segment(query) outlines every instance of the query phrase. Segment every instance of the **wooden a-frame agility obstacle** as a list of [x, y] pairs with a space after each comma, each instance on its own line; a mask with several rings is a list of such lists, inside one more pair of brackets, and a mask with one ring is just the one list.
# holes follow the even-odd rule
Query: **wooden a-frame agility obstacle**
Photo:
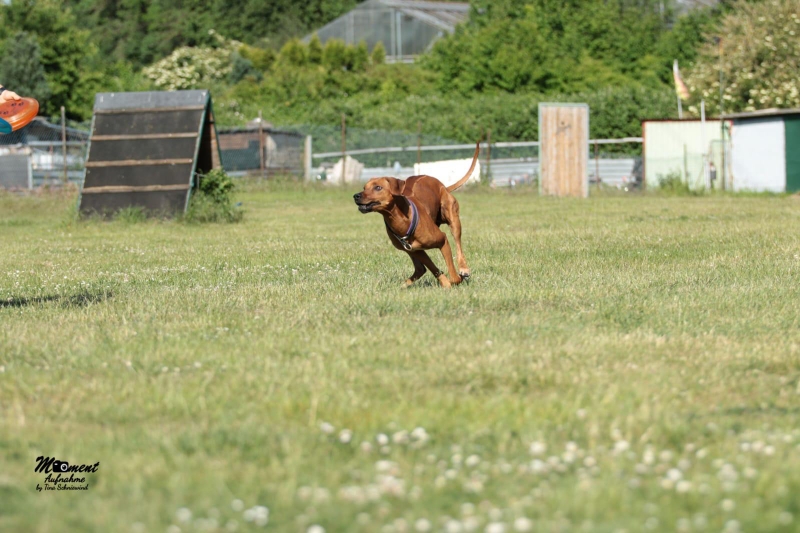
[[96, 95], [89, 146], [86, 162], [86, 174], [79, 203], [81, 215], [95, 214], [109, 216], [124, 208], [141, 206], [148, 215], [167, 216], [182, 213], [187, 209], [192, 190], [197, 184], [196, 176], [222, 166], [210, 94], [207, 90], [121, 93], [100, 93]]

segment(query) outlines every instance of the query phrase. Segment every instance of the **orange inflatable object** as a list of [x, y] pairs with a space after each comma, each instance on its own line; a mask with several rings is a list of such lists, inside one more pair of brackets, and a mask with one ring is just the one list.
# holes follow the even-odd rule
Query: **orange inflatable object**
[[22, 98], [19, 100], [11, 100], [0, 104], [0, 133], [4, 134], [19, 130], [27, 125], [37, 116], [39, 109], [39, 105], [38, 101], [32, 98]]

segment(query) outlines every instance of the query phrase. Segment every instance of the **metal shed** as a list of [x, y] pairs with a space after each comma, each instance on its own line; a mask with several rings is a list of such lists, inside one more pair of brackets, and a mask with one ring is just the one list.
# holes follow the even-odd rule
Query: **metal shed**
[[725, 117], [732, 120], [731, 141], [732, 181], [733, 189], [739, 191], [794, 192], [800, 191], [800, 109], [768, 109], [754, 112], [732, 114]]
[[[387, 52], [387, 61], [412, 61], [414, 57], [427, 51], [433, 43], [446, 33], [452, 33], [457, 25], [468, 18], [470, 7], [468, 3], [409, 0], [367, 0], [351, 11], [329, 23], [315, 32], [323, 43], [331, 39], [340, 39], [349, 44], [356, 44], [363, 40], [371, 50], [378, 42], [382, 42]], [[313, 34], [305, 37], [306, 42], [311, 39]]]
[[[646, 187], [657, 188], [664, 178], [677, 175], [693, 189], [709, 188], [708, 178], [703, 167], [704, 155], [717, 170], [718, 179], [711, 183], [711, 188], [723, 188], [727, 183], [723, 184], [729, 163], [724, 156], [728, 151], [725, 147], [720, 120], [707, 119], [704, 126], [702, 121], [697, 119], [669, 120], [646, 120], [642, 122], [643, 130], [643, 153], [644, 175]], [[726, 121], [725, 128], [730, 129], [730, 121]]]

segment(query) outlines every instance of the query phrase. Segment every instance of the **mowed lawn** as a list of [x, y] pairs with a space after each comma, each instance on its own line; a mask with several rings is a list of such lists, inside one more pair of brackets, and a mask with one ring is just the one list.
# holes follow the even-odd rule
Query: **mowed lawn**
[[[469, 283], [445, 292], [427, 275], [408, 291], [400, 287], [413, 268], [407, 257], [390, 246], [379, 215], [360, 215], [351, 201], [354, 190], [274, 186], [240, 193], [246, 220], [234, 225], [73, 221], [75, 197], [0, 195], [0, 532], [319, 531], [465, 531], [798, 531], [800, 524], [800, 200], [796, 197], [704, 197], [610, 196], [579, 200], [541, 198], [531, 191], [460, 191], [465, 251], [474, 275]], [[50, 456], [76, 464], [101, 462], [97, 473], [87, 475], [88, 491], [36, 492], [45, 475], [34, 472], [37, 456]], [[441, 253], [430, 256], [443, 268]]]

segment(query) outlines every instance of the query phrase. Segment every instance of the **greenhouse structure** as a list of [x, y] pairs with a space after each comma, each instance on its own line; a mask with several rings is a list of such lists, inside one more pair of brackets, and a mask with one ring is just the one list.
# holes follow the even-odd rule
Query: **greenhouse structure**
[[[418, 0], [368, 0], [349, 12], [326, 25], [315, 32], [323, 43], [331, 39], [339, 39], [349, 44], [356, 44], [364, 40], [371, 51], [378, 42], [383, 43], [387, 53], [387, 62], [411, 62], [416, 56], [428, 51], [435, 41], [447, 33], [452, 33], [457, 25], [467, 19], [470, 7], [468, 3], [422, 1]], [[303, 39], [307, 42], [312, 38], [312, 34]]]

